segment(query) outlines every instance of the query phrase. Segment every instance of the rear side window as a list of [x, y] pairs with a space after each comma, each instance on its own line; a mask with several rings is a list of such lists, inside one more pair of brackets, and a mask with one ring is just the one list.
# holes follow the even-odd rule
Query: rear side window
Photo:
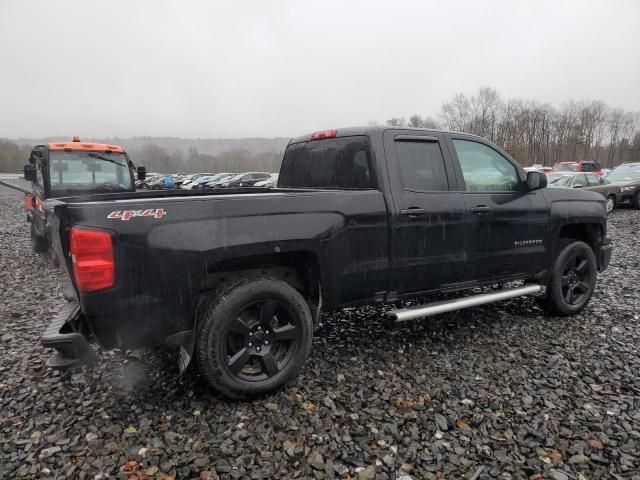
[[445, 168], [443, 156], [438, 142], [434, 141], [396, 141], [395, 143], [401, 180], [404, 189], [422, 191], [445, 191], [449, 189]]
[[278, 187], [295, 187], [339, 189], [367, 189], [376, 188], [375, 180], [371, 166], [371, 157], [368, 139], [365, 135], [308, 141], [289, 145], [285, 153], [278, 182]]

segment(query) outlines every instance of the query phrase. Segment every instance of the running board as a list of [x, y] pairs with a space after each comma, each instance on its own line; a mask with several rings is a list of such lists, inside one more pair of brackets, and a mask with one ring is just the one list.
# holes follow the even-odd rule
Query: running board
[[527, 295], [539, 293], [543, 293], [544, 289], [541, 285], [533, 284], [528, 284], [522, 287], [502, 290], [493, 293], [481, 294], [445, 301], [433, 303], [429, 305], [391, 311], [386, 313], [396, 322], [400, 322], [462, 309]]

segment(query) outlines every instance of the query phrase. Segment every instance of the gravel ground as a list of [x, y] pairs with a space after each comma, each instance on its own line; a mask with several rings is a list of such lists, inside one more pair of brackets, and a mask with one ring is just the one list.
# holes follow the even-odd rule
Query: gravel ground
[[100, 368], [63, 374], [46, 370], [47, 353], [37, 342], [46, 322], [64, 302], [62, 298], [63, 274], [31, 251], [20, 194], [0, 186], [0, 476], [4, 478], [279, 478], [441, 479], [458, 478], [598, 479], [611, 477], [640, 480], [640, 383], [638, 290], [640, 254], [636, 245], [640, 212], [629, 210], [614, 211], [609, 228], [615, 242], [614, 258], [609, 270], [600, 276], [596, 294], [585, 313], [569, 319], [546, 317], [531, 299], [520, 299], [451, 314], [385, 331], [380, 308], [349, 309], [325, 318], [315, 340], [311, 357], [298, 379], [273, 397], [251, 403], [226, 401], [206, 387], [193, 369], [178, 378], [175, 354], [166, 350], [126, 355], [100, 351]]

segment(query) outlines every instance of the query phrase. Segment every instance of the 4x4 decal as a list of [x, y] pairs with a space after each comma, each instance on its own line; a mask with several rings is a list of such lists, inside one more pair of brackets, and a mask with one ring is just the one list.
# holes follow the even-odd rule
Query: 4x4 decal
[[161, 208], [157, 209], [135, 210], [118, 211], [114, 211], [108, 214], [107, 219], [118, 219], [123, 221], [127, 221], [135, 217], [152, 217], [156, 219], [160, 219], [168, 213]]

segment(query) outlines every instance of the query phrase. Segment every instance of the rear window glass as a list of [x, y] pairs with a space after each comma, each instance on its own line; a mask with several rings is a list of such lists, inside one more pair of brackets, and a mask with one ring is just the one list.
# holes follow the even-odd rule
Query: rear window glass
[[368, 138], [364, 136], [353, 136], [349, 137], [335, 138], [303, 142], [289, 145], [285, 153], [278, 182], [278, 187], [295, 187], [339, 189], [367, 189], [376, 188], [375, 180], [371, 166], [371, 159]]

